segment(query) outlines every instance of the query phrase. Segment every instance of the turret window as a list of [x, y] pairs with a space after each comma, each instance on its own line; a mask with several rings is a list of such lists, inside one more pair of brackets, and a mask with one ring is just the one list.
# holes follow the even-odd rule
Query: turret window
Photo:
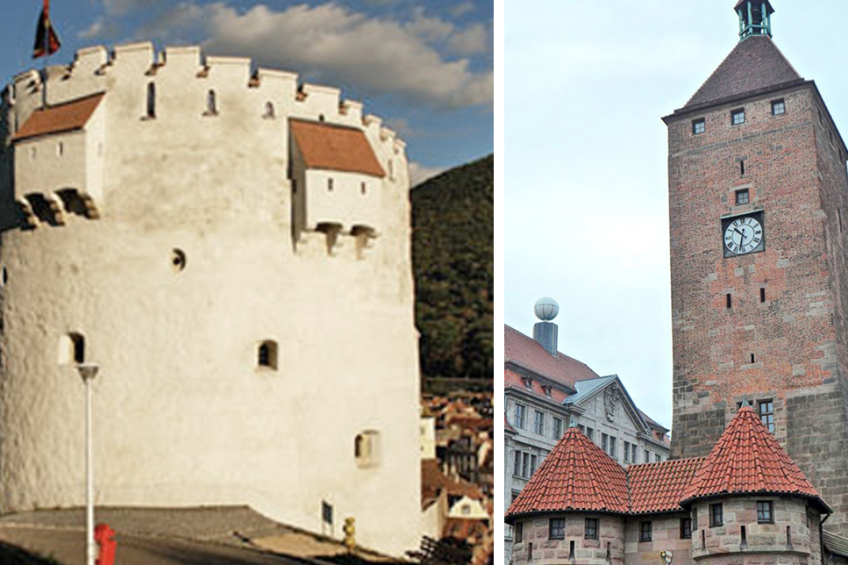
[[772, 400], [764, 400], [758, 402], [758, 411], [762, 422], [768, 429], [772, 433], [774, 433], [774, 405]]
[[652, 522], [648, 521], [640, 522], [640, 542], [648, 542], [652, 541]]
[[206, 115], [218, 115], [218, 109], [216, 92], [213, 90], [209, 90], [207, 94], [207, 102]]
[[522, 543], [523, 539], [523, 522], [517, 522], [514, 526], [514, 543]]
[[740, 125], [745, 123], [745, 109], [738, 109], [731, 112], [731, 125]]
[[691, 518], [682, 518], [680, 521], [680, 539], [691, 539], [692, 535], [692, 522]]
[[61, 338], [59, 348], [59, 364], [81, 364], [85, 362], [85, 337], [78, 333], [69, 333]]
[[278, 353], [277, 343], [273, 341], [264, 341], [257, 347], [257, 367], [275, 370], [277, 369]]
[[710, 527], [715, 527], [723, 525], [723, 507], [722, 503], [719, 503], [710, 505]]
[[595, 518], [586, 518], [585, 521], [585, 526], [584, 535], [585, 539], [598, 540], [598, 520]]
[[559, 518], [557, 519], [551, 519], [549, 529], [549, 539], [554, 540], [561, 540], [565, 538], [565, 518]]
[[773, 523], [773, 509], [771, 501], [757, 501], [757, 519], [758, 523]]
[[265, 105], [265, 109], [263, 117], [267, 119], [273, 119], [275, 116], [275, 110], [274, 106], [272, 102], [268, 101]]
[[155, 83], [151, 82], [147, 84], [147, 95], [146, 114], [146, 118], [151, 119], [156, 117], [156, 88]]
[[375, 431], [365, 431], [355, 437], [354, 447], [356, 463], [360, 467], [372, 467], [377, 465], [379, 458], [379, 447], [378, 442], [379, 434]]

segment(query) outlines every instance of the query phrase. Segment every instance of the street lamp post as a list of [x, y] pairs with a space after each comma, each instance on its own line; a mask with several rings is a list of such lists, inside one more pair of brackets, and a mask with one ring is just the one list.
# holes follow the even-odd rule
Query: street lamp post
[[84, 363], [77, 366], [79, 373], [85, 384], [85, 390], [86, 400], [85, 404], [86, 418], [85, 430], [86, 436], [86, 545], [87, 565], [95, 565], [97, 549], [94, 539], [94, 483], [92, 437], [91, 384], [98, 372], [99, 365], [91, 363]]

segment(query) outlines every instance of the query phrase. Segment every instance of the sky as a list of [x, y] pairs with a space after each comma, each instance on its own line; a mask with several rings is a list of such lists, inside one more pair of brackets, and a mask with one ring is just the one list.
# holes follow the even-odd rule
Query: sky
[[[486, 155], [493, 151], [493, 8], [491, 0], [431, 0], [423, 3], [407, 0], [339, 0], [334, 2], [269, 0], [265, 2], [241, 0], [51, 0], [51, 17], [63, 48], [49, 60], [51, 64], [69, 64], [76, 49], [95, 44], [113, 45], [144, 40], [152, 40], [159, 50], [168, 45], [200, 44], [209, 55], [250, 56], [259, 66], [298, 72], [302, 81], [342, 88], [344, 97], [365, 102], [365, 112], [377, 115], [406, 142], [413, 183], [446, 169]], [[6, 84], [18, 73], [42, 64], [31, 57], [42, 0], [16, 0], [7, 2], [0, 23], [0, 75]]]
[[[584, 362], [601, 375], [618, 374], [637, 405], [660, 423], [671, 427], [672, 363], [667, 177], [667, 130], [660, 118], [683, 106], [738, 42], [738, 20], [733, 10], [736, 0], [658, 0], [590, 2], [571, 0], [528, 0], [506, 3], [504, 25], [505, 134], [504, 183], [504, 319], [507, 324], [531, 336], [536, 299], [549, 295], [559, 302], [559, 351]], [[844, 0], [772, 0], [774, 41], [802, 77], [815, 80], [843, 136], [848, 135], [848, 40], [842, 31], [848, 24]]]

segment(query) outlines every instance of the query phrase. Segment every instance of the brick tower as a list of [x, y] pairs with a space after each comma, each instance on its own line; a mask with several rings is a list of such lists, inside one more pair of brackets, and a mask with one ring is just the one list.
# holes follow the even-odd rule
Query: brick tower
[[669, 194], [674, 357], [672, 458], [706, 456], [744, 399], [749, 402], [836, 513], [825, 526], [848, 535], [848, 324], [848, 178], [846, 174], [846, 146], [814, 82], [801, 77], [772, 41], [771, 20], [774, 9], [768, 0], [741, 0], [734, 6], [740, 21], [739, 43], [683, 108], [664, 118], [669, 132]]

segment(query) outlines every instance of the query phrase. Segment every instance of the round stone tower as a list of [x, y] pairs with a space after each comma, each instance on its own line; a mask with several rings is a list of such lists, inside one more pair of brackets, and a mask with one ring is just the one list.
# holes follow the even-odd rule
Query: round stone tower
[[339, 536], [344, 517], [356, 517], [358, 542], [391, 553], [418, 545], [420, 481], [418, 422], [419, 379], [409, 243], [409, 181], [403, 143], [356, 102], [340, 100], [338, 89], [300, 84], [295, 74], [252, 68], [249, 59], [203, 56], [197, 47], [170, 48], [157, 55], [149, 42], [118, 47], [110, 54], [103, 46], [81, 50], [70, 67], [50, 67], [46, 86], [36, 70], [19, 75], [3, 93], [0, 168], [0, 257], [2, 334], [0, 348], [0, 512], [84, 503], [84, 392], [75, 365], [92, 361], [101, 367], [93, 388], [97, 505], [168, 506], [246, 504], [287, 523]]

